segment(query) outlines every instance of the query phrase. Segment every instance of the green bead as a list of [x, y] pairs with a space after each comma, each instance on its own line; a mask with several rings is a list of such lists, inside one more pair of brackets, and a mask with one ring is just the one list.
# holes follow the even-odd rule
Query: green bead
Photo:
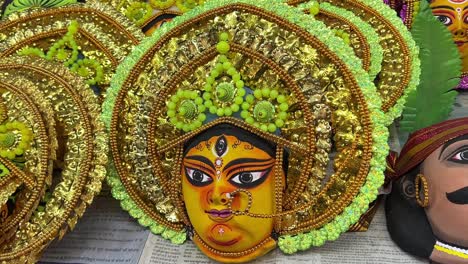
[[254, 94], [255, 98], [260, 99], [262, 98], [262, 91], [258, 89], [254, 91]]
[[194, 128], [199, 128], [202, 124], [202, 122], [198, 120], [196, 120], [195, 122], [194, 120], [193, 126], [194, 124]]
[[281, 119], [277, 119], [275, 122], [276, 126], [280, 128], [284, 126], [284, 121]]
[[217, 108], [215, 106], [211, 106], [210, 108], [209, 106], [209, 112], [212, 114], [216, 114], [217, 112]]
[[205, 107], [209, 107], [208, 108], [212, 106], [213, 104], [214, 103], [210, 100], [206, 100], [204, 103]]
[[252, 95], [250, 94], [246, 96], [246, 103], [247, 101], [250, 105], [251, 104], [255, 101], [255, 97]]
[[235, 82], [239, 81], [241, 78], [240, 74], [238, 73], [236, 73], [232, 75], [232, 80]]
[[242, 111], [241, 113], [241, 117], [244, 119], [246, 119], [250, 116], [249, 115], [248, 111]]
[[319, 11], [319, 7], [313, 6], [311, 6], [309, 10], [310, 14], [314, 16], [318, 14], [320, 10]]
[[221, 63], [217, 63], [215, 67], [216, 70], [220, 72], [223, 72], [224, 71], [223, 64]]
[[234, 112], [238, 112], [240, 108], [239, 105], [235, 104], [231, 105], [230, 107], [233, 113]]
[[220, 116], [224, 116], [225, 113], [224, 109], [220, 108], [218, 108], [216, 112], [216, 115]]
[[217, 51], [222, 54], [226, 54], [230, 50], [230, 46], [228, 42], [224, 41], [220, 41], [216, 46]]
[[286, 111], [288, 110], [289, 106], [287, 103], [281, 103], [279, 107], [281, 111], [285, 112]]
[[277, 90], [271, 90], [270, 93], [270, 98], [272, 99], [276, 99], [277, 98], [279, 94]]
[[204, 91], [211, 92], [212, 90], [212, 86], [210, 84], [206, 83], [203, 88]]
[[275, 124], [271, 124], [271, 122], [268, 126], [268, 130], [270, 133], [274, 133], [275, 132], [277, 128]]
[[242, 97], [245, 96], [246, 92], [244, 88], [239, 88], [241, 89], [238, 89], [237, 95]]
[[279, 95], [277, 98], [277, 102], [281, 104], [282, 103], [286, 102], [286, 97], [283, 95]]
[[211, 85], [215, 83], [215, 79], [210, 76], [211, 77], [207, 77], [206, 81], [208, 85], [209, 84]]
[[220, 72], [217, 70], [215, 69], [211, 71], [210, 76], [215, 79], [216, 78], [220, 75]]
[[266, 132], [267, 130], [268, 132], [268, 126], [266, 124], [262, 124], [260, 127], [260, 129]]
[[245, 102], [241, 104], [243, 105], [241, 106], [243, 110], [245, 110], [249, 109], [250, 105], [249, 103]]
[[194, 102], [198, 105], [202, 105], [203, 103], [203, 98], [196, 96], [198, 97], [194, 98]]
[[218, 60], [219, 60], [220, 63], [223, 63], [228, 61], [228, 58], [224, 55], [220, 55]]
[[184, 93], [184, 91], [182, 90], [178, 90], [176, 94], [178, 98], [179, 96], [179, 98], [183, 97]]
[[185, 90], [183, 94], [183, 97], [186, 98], [191, 98], [191, 91], [187, 90]]
[[261, 90], [262, 92], [263, 97], [269, 97], [270, 93], [270, 89], [268, 88], [264, 88]]
[[190, 126], [188, 124], [184, 124], [182, 127], [183, 131], [185, 132], [189, 132], [190, 130]]
[[231, 62], [227, 61], [223, 63], [223, 68], [226, 70], [230, 69], [232, 66]]
[[175, 103], [171, 101], [167, 104], [168, 109], [175, 109], [176, 107], [176, 103]]
[[243, 98], [239, 96], [237, 97], [235, 97], [234, 102], [235, 104], [240, 105], [243, 103]]
[[177, 114], [176, 113], [174, 110], [171, 110], [167, 111], [167, 116], [172, 117], [173, 117]]
[[236, 82], [236, 88], [240, 89], [244, 87], [244, 82], [241, 80], [237, 81]]
[[225, 72], [229, 75], [232, 76], [236, 74], [237, 74], [237, 70], [233, 67], [231, 67]]
[[178, 129], [182, 129], [183, 125], [183, 122], [182, 121], [178, 121], [176, 124], [176, 128]]
[[203, 94], [203, 98], [206, 100], [210, 100], [211, 98], [211, 93], [204, 92], [206, 93]]
[[229, 37], [229, 34], [226, 32], [222, 32], [219, 36], [219, 40], [224, 41], [228, 41]]
[[227, 116], [231, 116], [233, 112], [232, 111], [230, 107], [228, 108], [224, 108], [224, 115]]
[[198, 119], [199, 121], [204, 122], [206, 119], [206, 115], [202, 113], [200, 115], [199, 113]]
[[205, 111], [206, 109], [206, 105], [205, 107], [202, 103], [201, 105], [198, 105], [198, 112], [200, 112], [200, 113]]
[[249, 124], [252, 125], [254, 123], [254, 119], [252, 117], [248, 117], [244, 120]]
[[196, 91], [191, 91], [190, 96], [189, 98], [193, 100], [197, 98], [198, 96], [198, 92]]
[[278, 115], [279, 118], [283, 120], [286, 120], [288, 115], [286, 112], [279, 112]]

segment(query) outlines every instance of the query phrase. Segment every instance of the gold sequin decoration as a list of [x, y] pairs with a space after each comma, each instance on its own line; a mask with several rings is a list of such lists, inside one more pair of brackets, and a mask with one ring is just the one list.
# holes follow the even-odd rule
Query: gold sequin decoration
[[[43, 249], [57, 236], [62, 237], [68, 229], [73, 229], [78, 218], [82, 216], [86, 207], [100, 190], [102, 181], [106, 174], [107, 154], [107, 136], [104, 127], [99, 118], [100, 108], [97, 100], [83, 80], [70, 73], [65, 67], [33, 57], [18, 57], [14, 56], [0, 61], [0, 73], [1, 83], [8, 92], [4, 94], [5, 101], [18, 108], [11, 112], [31, 123], [35, 137], [33, 146], [41, 146], [43, 149], [25, 155], [26, 163], [24, 170], [36, 178], [34, 190], [23, 189], [15, 203], [26, 208], [29, 203], [28, 218], [22, 217], [22, 225], [14, 226], [15, 232], [9, 242], [0, 245], [0, 261], [24, 263], [36, 261]], [[18, 104], [18, 93], [34, 103], [39, 112], [39, 118], [48, 123], [44, 124], [34, 119], [37, 115], [25, 115], [26, 104]], [[51, 198], [45, 204], [44, 212], [35, 211], [39, 200], [43, 197], [46, 188], [50, 188]], [[15, 211], [12, 217], [20, 217]], [[51, 138], [47, 142], [43, 136]], [[7, 86], [9, 78], [12, 85]], [[19, 204], [18, 199], [25, 202]]]
[[67, 33], [67, 28], [74, 19], [80, 26], [75, 38], [80, 51], [86, 58], [97, 60], [104, 69], [104, 79], [98, 88], [101, 102], [117, 66], [143, 37], [141, 31], [127, 19], [109, 6], [98, 2], [84, 4], [81, 3], [74, 5], [57, 8], [39, 10], [35, 9], [10, 15], [0, 25], [0, 34], [7, 36], [0, 43], [0, 58], [13, 55], [25, 47], [38, 48], [47, 50]]

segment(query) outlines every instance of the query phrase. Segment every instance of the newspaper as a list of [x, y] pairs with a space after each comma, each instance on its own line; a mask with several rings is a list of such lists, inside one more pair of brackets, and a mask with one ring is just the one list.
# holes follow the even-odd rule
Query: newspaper
[[[380, 207], [368, 231], [357, 233], [345, 233], [336, 241], [327, 243], [323, 246], [318, 248], [312, 248], [306, 251], [291, 255], [285, 255], [278, 249], [250, 263], [265, 263], [269, 264], [292, 263], [334, 264], [339, 263], [359, 264], [372, 263], [412, 264], [427, 263], [427, 261], [415, 258], [403, 252], [394, 244], [390, 238], [387, 230], [383, 208]], [[150, 234], [138, 264], [178, 264], [187, 263], [206, 264], [217, 263], [210, 260], [199, 251], [193, 243], [189, 242], [179, 246], [173, 245], [159, 236]]]
[[[45, 264], [55, 263], [68, 264], [101, 264], [114, 263], [137, 264], [198, 263], [214, 263], [198, 250], [194, 244], [189, 241], [182, 245], [174, 245], [160, 237], [152, 234], [140, 225], [124, 211], [120, 208], [119, 203], [104, 192], [104, 195], [99, 196], [78, 223], [75, 229], [67, 234], [62, 241], [56, 241], [46, 250], [40, 263]], [[323, 247], [315, 248], [292, 255], [284, 255], [280, 250], [276, 249], [252, 263], [265, 263], [269, 264], [288, 263], [315, 263], [319, 264], [338, 263], [393, 263], [412, 264], [427, 263], [427, 261], [415, 258], [402, 251], [393, 243], [387, 231], [383, 207], [379, 209], [368, 231], [361, 233], [345, 233], [336, 241], [326, 243]], [[451, 118], [468, 116], [468, 91], [458, 96]], [[391, 136], [389, 141], [392, 150], [399, 151], [406, 139], [407, 135], [399, 133], [396, 126], [390, 127]]]
[[139, 225], [126, 211], [122, 210], [117, 200], [113, 199], [109, 193], [104, 192], [104, 194], [97, 197], [91, 206], [80, 220], [72, 232], [68, 232], [61, 241], [54, 241], [51, 246], [47, 249], [39, 263], [44, 264], [54, 263], [69, 264], [85, 263], [88, 264], [107, 264], [112, 263], [133, 264], [138, 263], [141, 253], [148, 238], [149, 231], [145, 228]]

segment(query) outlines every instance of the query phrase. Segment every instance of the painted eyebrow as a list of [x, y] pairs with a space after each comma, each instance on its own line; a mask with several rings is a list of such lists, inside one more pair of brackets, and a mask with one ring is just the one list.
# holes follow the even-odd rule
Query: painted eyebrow
[[237, 159], [230, 162], [222, 169], [225, 171], [227, 171], [230, 167], [241, 164], [246, 163], [252, 163], [257, 162], [257, 163], [270, 161], [273, 159], [262, 159], [244, 158], [239, 158], [241, 159]]
[[207, 158], [203, 156], [199, 156], [195, 155], [196, 156], [186, 156], [185, 159], [198, 161], [204, 163], [210, 167], [214, 170], [215, 170], [215, 167], [213, 163]]
[[448, 141], [443, 145], [441, 150], [439, 154], [439, 160], [440, 160], [443, 153], [445, 149], [449, 147], [451, 145], [460, 141], [467, 140], [468, 138], [468, 134], [464, 135], [460, 136], [462, 137], [457, 137]]
[[435, 9], [439, 8], [448, 9], [455, 11], [456, 10], [452, 7], [448, 6], [435, 6], [430, 9]]

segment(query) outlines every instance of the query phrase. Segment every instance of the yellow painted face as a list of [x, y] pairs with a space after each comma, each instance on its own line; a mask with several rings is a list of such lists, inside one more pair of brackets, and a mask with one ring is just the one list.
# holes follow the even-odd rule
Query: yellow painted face
[[[193, 240], [206, 255], [216, 260], [226, 262], [244, 262], [264, 254], [275, 247], [275, 242], [271, 237], [273, 222], [273, 218], [255, 218], [243, 215], [235, 217], [228, 208], [230, 194], [238, 189], [245, 189], [251, 193], [252, 204], [249, 212], [261, 214], [274, 214], [275, 202], [275, 159], [264, 151], [247, 142], [241, 141], [234, 136], [226, 135], [212, 137], [187, 150], [183, 160], [182, 173], [182, 191], [186, 209], [191, 223], [200, 240]], [[247, 208], [249, 197], [245, 192], [235, 195], [232, 202], [232, 209], [242, 211]], [[231, 258], [215, 252], [241, 252], [257, 248], [237, 258]], [[283, 179], [282, 168], [279, 168]]]
[[430, 6], [434, 15], [451, 31], [454, 40], [457, 45], [462, 57], [463, 63], [463, 71], [466, 72], [468, 71], [468, 33], [467, 35], [468, 27], [468, 0], [435, 0], [431, 2]]

